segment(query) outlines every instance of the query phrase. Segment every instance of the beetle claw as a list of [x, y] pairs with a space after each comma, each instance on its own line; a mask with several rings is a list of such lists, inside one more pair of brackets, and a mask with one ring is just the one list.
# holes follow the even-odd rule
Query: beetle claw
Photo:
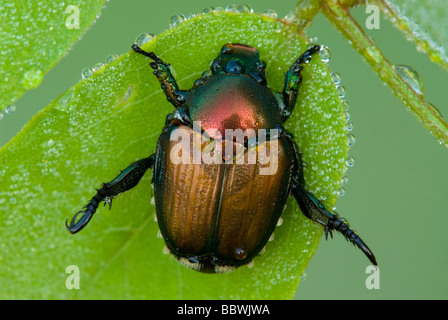
[[[67, 224], [68, 219], [66, 219], [65, 224], [67, 229], [70, 233], [74, 234], [78, 232], [84, 228], [88, 223], [93, 215], [92, 211], [88, 210], [82, 210], [77, 212], [73, 217], [69, 225], [68, 222]], [[78, 215], [81, 214], [82, 212], [82, 217], [77, 222]]]

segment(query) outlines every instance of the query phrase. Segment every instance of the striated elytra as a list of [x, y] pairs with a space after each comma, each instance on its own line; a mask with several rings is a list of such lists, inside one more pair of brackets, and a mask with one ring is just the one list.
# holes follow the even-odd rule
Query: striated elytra
[[304, 215], [324, 227], [326, 236], [335, 230], [341, 233], [352, 243], [362, 250], [373, 264], [377, 265], [375, 257], [363, 240], [350, 228], [346, 220], [327, 210], [319, 200], [305, 188], [301, 153], [292, 136], [283, 126], [293, 111], [302, 79], [301, 72], [304, 67], [322, 47], [312, 44], [292, 65], [286, 73], [282, 92], [275, 92], [267, 86], [265, 63], [261, 61], [257, 49], [246, 45], [229, 43], [223, 46], [220, 53], [211, 64], [210, 71], [203, 74], [190, 90], [180, 90], [170, 70], [170, 66], [153, 53], [144, 51], [136, 43], [132, 47], [134, 51], [151, 59], [150, 65], [168, 100], [176, 109], [167, 117], [154, 154], [133, 163], [120, 173], [116, 178], [102, 186], [82, 211], [78, 212], [66, 226], [71, 233], [77, 233], [87, 225], [101, 202], [111, 205], [113, 197], [136, 186], [147, 170], [152, 168], [156, 214], [160, 230], [170, 252], [184, 265], [202, 272], [226, 272], [251, 262], [262, 250], [271, 236], [290, 195], [295, 197]]

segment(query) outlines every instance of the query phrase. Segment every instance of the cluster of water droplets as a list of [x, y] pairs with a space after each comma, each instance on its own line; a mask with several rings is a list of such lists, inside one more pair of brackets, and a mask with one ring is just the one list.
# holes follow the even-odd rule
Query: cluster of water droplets
[[[341, 99], [344, 110], [344, 115], [346, 123], [347, 139], [347, 144], [349, 148], [354, 145], [356, 141], [355, 137], [352, 132], [353, 128], [353, 124], [350, 118], [349, 109], [349, 102], [345, 99], [346, 95], [346, 90], [342, 83], [341, 75], [337, 72], [332, 72], [330, 75], [331, 79], [335, 86], [339, 97]], [[330, 60], [331, 56], [331, 52], [327, 46], [321, 46], [321, 49], [319, 53], [322, 61], [327, 64]], [[344, 175], [341, 180], [341, 186], [337, 193], [339, 197], [340, 196], [344, 196], [345, 192], [344, 186], [348, 183], [348, 178]], [[355, 159], [351, 154], [345, 161], [347, 168], [355, 166]], [[317, 38], [314, 37], [309, 40], [314, 43], [317, 42]]]
[[[208, 7], [204, 9], [202, 13], [186, 15], [182, 14], [177, 14], [171, 17], [169, 21], [169, 27], [171, 28], [175, 27], [184, 22], [199, 15], [213, 13], [228, 12], [238, 14], [255, 13], [253, 9], [249, 6], [245, 4], [239, 5], [231, 4], [224, 8], [222, 7]], [[278, 15], [276, 11], [271, 9], [268, 9], [256, 14], [268, 17], [274, 19], [278, 19]], [[294, 22], [296, 18], [293, 12], [291, 11], [281, 20], [288, 23]]]
[[109, 64], [116, 60], [118, 57], [119, 56], [115, 54], [111, 54], [107, 56], [105, 60], [105, 63], [101, 62], [97, 63], [94, 67], [88, 67], [84, 68], [81, 72], [81, 75], [82, 79], [85, 79], [89, 77], [95, 73], [96, 72], [100, 70], [107, 64]]

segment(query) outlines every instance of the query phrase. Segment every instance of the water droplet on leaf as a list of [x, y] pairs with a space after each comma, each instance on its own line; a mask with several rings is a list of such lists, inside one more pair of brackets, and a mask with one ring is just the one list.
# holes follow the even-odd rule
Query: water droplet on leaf
[[176, 14], [170, 18], [170, 28], [172, 28], [176, 26], [185, 21], [186, 21], [186, 17], [182, 14]]
[[134, 44], [139, 45], [137, 46], [141, 47], [145, 44], [149, 42], [154, 38], [154, 34], [150, 33], [143, 33], [139, 35], [134, 42]]
[[4, 111], [6, 114], [10, 114], [14, 113], [15, 109], [16, 111], [16, 106], [13, 104], [9, 105], [4, 109]]
[[331, 57], [331, 53], [328, 47], [326, 46], [321, 46], [321, 48], [319, 52], [321, 59], [324, 63], [330, 62], [329, 61]]
[[398, 74], [402, 77], [404, 81], [408, 83], [415, 92], [421, 95], [423, 95], [424, 91], [423, 81], [420, 76], [418, 72], [414, 69], [408, 66], [404, 65], [394, 65], [394, 67]]
[[114, 61], [118, 58], [118, 55], [114, 54], [111, 54], [107, 56], [105, 61], [106, 63], [107, 64], [108, 64]]
[[29, 90], [30, 89], [36, 88], [42, 81], [44, 73], [41, 70], [36, 68], [32, 68], [24, 74], [24, 77], [22, 82], [24, 87]]
[[346, 161], [347, 166], [350, 167], [354, 166], [355, 162], [355, 160], [353, 156], [349, 156]]
[[339, 74], [340, 73], [334, 72], [332, 73], [331, 74], [331, 78], [333, 82], [337, 85], [340, 84], [341, 80], [341, 78]]
[[81, 73], [82, 77], [82, 79], [85, 79], [91, 76], [94, 72], [92, 68], [87, 67], [83, 69]]
[[277, 18], [277, 14], [276, 11], [275, 11], [271, 9], [267, 9], [269, 10], [265, 10], [262, 14], [268, 17], [275, 19]]

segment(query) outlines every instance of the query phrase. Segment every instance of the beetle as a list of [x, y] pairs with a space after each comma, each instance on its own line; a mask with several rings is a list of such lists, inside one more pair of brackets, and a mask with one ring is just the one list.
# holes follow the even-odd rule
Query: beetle
[[[335, 230], [360, 249], [373, 264], [377, 265], [375, 256], [366, 244], [349, 226], [346, 220], [331, 212], [311, 193], [306, 191], [301, 153], [293, 137], [283, 126], [293, 111], [302, 79], [301, 71], [314, 55], [321, 50], [321, 46], [313, 44], [293, 63], [285, 75], [283, 90], [280, 94], [267, 87], [266, 64], [261, 60], [257, 49], [244, 44], [229, 43], [223, 46], [219, 54], [210, 65], [210, 71], [203, 74], [189, 90], [180, 90], [168, 64], [163, 61], [153, 52], [146, 52], [136, 44], [132, 45], [134, 52], [151, 59], [150, 66], [168, 100], [175, 108], [171, 114], [167, 115], [165, 125], [158, 140], [155, 153], [146, 158], [133, 162], [110, 182], [103, 184], [96, 194], [81, 211], [77, 212], [66, 227], [72, 233], [77, 233], [88, 224], [101, 202], [111, 205], [114, 197], [136, 186], [147, 170], [152, 169], [156, 215], [161, 234], [171, 254], [188, 267], [203, 272], [218, 273], [230, 271], [240, 266], [249, 264], [265, 246], [272, 234], [290, 195], [295, 198], [305, 216], [324, 226], [326, 239]], [[194, 140], [196, 136], [203, 139], [212, 146], [214, 158], [223, 161], [209, 164], [202, 162], [194, 163], [194, 156], [183, 149], [179, 152], [180, 141], [171, 137], [180, 131], [182, 136]], [[276, 156], [276, 171], [270, 174], [262, 173], [266, 165], [259, 162], [249, 163], [243, 154], [243, 163], [235, 163], [235, 149], [252, 151], [257, 155], [263, 150]], [[245, 136], [225, 136], [225, 131], [238, 129], [245, 132]], [[205, 146], [202, 140], [193, 150], [202, 152]], [[173, 154], [181, 155], [181, 161], [173, 161]], [[269, 131], [264, 141], [259, 133]], [[190, 146], [195, 143], [189, 142], [182, 146]], [[231, 154], [223, 153], [223, 148]]]

